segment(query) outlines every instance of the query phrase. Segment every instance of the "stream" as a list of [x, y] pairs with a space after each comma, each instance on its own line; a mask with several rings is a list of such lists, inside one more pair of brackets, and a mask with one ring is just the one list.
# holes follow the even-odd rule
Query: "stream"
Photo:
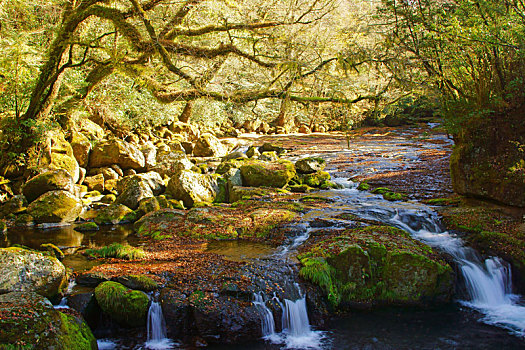
[[[352, 222], [344, 219], [344, 214], [351, 214], [363, 219], [379, 221], [405, 230], [417, 239], [448, 254], [458, 266], [465, 292], [455, 303], [438, 308], [427, 309], [403, 308], [386, 308], [364, 311], [354, 311], [351, 315], [330, 321], [321, 332], [309, 324], [306, 296], [297, 284], [298, 300], [277, 300], [282, 310], [282, 324], [277, 325], [267, 303], [276, 297], [255, 293], [253, 303], [260, 311], [264, 339], [250, 344], [208, 347], [215, 350], [231, 349], [432, 349], [525, 349], [525, 304], [522, 296], [514, 294], [510, 269], [507, 263], [496, 257], [484, 259], [473, 250], [465, 246], [459, 237], [444, 230], [435, 211], [430, 207], [415, 200], [394, 202], [385, 201], [382, 196], [357, 190], [357, 184], [348, 178], [369, 173], [416, 169], [421, 165], [421, 151], [451, 147], [451, 142], [442, 134], [436, 133], [426, 137], [437, 142], [422, 142], [412, 129], [387, 140], [379, 138], [376, 143], [354, 140], [350, 148], [320, 149], [314, 146], [299, 155], [292, 154], [291, 160], [309, 156], [320, 156], [327, 160], [328, 170], [342, 189], [321, 191], [314, 194], [331, 200], [329, 207], [306, 213], [297, 228], [298, 234], [285, 245], [276, 249], [259, 243], [235, 242], [210, 242], [205, 250], [223, 255], [228, 259], [239, 261], [262, 258], [273, 259], [276, 264], [283, 264], [316, 228], [314, 223], [321, 218], [324, 223], [322, 229], [340, 230], [351, 226]], [[37, 248], [41, 243], [52, 242], [58, 246], [75, 248], [110, 242], [127, 242], [133, 245], [139, 244], [126, 229], [111, 229], [91, 235], [81, 234], [69, 228], [57, 228], [52, 230], [36, 231], [21, 230], [10, 232], [1, 246], [8, 246], [17, 243]], [[178, 348], [177, 344], [166, 339], [162, 312], [158, 303], [153, 301], [148, 316], [147, 343], [124, 346], [109, 340], [99, 340], [100, 349], [163, 349]], [[64, 263], [76, 269], [89, 268], [86, 261], [75, 261], [79, 255], [70, 255]], [[344, 164], [340, 159], [355, 159]], [[279, 334], [275, 329], [284, 329]]]

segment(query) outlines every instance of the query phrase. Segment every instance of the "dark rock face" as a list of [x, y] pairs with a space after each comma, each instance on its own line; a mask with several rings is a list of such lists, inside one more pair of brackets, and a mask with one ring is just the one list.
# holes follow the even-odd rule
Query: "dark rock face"
[[511, 114], [503, 116], [488, 116], [481, 120], [470, 121], [455, 138], [456, 145], [453, 152], [450, 163], [452, 182], [455, 191], [460, 194], [497, 201], [511, 206], [525, 207], [525, 125], [522, 114], [516, 111]]

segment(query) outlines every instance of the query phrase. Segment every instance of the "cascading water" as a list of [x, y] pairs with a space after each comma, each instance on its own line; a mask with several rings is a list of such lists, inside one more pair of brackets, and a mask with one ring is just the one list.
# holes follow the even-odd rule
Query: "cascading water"
[[[281, 307], [282, 311], [282, 333], [275, 333], [275, 323], [272, 311], [266, 305], [263, 293], [259, 292], [254, 294], [254, 301], [252, 302], [259, 310], [261, 317], [261, 325], [263, 338], [275, 344], [284, 344], [286, 349], [321, 349], [324, 338], [324, 333], [319, 331], [313, 331], [309, 323], [306, 301], [306, 295], [302, 295], [299, 299], [293, 301], [285, 298], [283, 303], [274, 295], [273, 300], [277, 301]], [[295, 286], [301, 295], [299, 287], [296, 283]]]
[[258, 309], [261, 316], [261, 325], [263, 338], [268, 339], [275, 335], [275, 323], [272, 311], [266, 306], [262, 291], [258, 293], [254, 293], [254, 301], [252, 302]]
[[461, 303], [475, 309], [485, 315], [483, 321], [489, 324], [496, 325], [510, 330], [518, 336], [525, 337], [525, 307], [520, 302], [520, 296], [512, 294], [511, 271], [507, 264], [500, 259], [495, 257], [489, 258], [483, 261], [473, 249], [464, 246], [462, 240], [442, 229], [437, 216], [430, 208], [418, 203], [404, 203], [400, 202], [395, 204], [385, 201], [379, 197], [358, 191], [351, 185], [347, 185], [345, 189], [331, 192], [341, 199], [340, 206], [333, 209], [348, 211], [364, 219], [377, 220], [402, 229], [410, 233], [413, 237], [442, 250], [451, 255], [457, 263], [465, 281], [465, 285], [469, 300]]
[[147, 320], [147, 341], [145, 344], [146, 348], [151, 349], [159, 350], [164, 349], [173, 349], [174, 343], [167, 337], [166, 324], [163, 315], [161, 305], [157, 302], [152, 301], [150, 307], [148, 311]]

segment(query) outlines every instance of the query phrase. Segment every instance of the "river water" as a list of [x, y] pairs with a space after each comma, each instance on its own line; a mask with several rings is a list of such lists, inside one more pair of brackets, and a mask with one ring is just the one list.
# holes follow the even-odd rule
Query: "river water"
[[[317, 330], [308, 323], [305, 295], [296, 300], [280, 300], [284, 314], [282, 328], [288, 330], [287, 334], [276, 334], [271, 318], [264, 309], [265, 297], [260, 295], [254, 297], [254, 303], [262, 308], [262, 325], [266, 338], [253, 343], [236, 346], [213, 346], [209, 349], [454, 349], [525, 349], [525, 310], [522, 297], [513, 293], [509, 269], [504, 262], [496, 258], [483, 259], [463, 244], [460, 239], [442, 229], [436, 214], [431, 208], [415, 201], [389, 203], [380, 196], [358, 191], [348, 178], [375, 172], [417, 169], [421, 160], [419, 156], [422, 150], [451, 146], [444, 135], [436, 134], [427, 136], [441, 142], [423, 143], [410, 131], [376, 143], [355, 140], [348, 149], [326, 150], [316, 153], [313, 147], [310, 155], [323, 156], [329, 163], [328, 168], [336, 182], [342, 185], [343, 189], [315, 193], [333, 200], [329, 207], [305, 214], [299, 235], [286, 246], [276, 250], [259, 244], [252, 246], [248, 243], [211, 243], [207, 249], [235, 260], [270, 256], [280, 263], [305, 241], [314, 228], [309, 224], [320, 218], [327, 222], [333, 221], [332, 229], [343, 229], [347, 224], [341, 214], [348, 213], [405, 229], [415, 238], [452, 255], [463, 274], [468, 294], [453, 304], [436, 309], [387, 308], [369, 311], [356, 311], [345, 317], [332, 320], [321, 330]], [[113, 236], [105, 234], [83, 235], [66, 227], [52, 230], [30, 232], [25, 230], [10, 232], [3, 245], [22, 244], [37, 248], [40, 243], [52, 242], [61, 246], [76, 247], [115, 241], [137, 245], [126, 230], [115, 229]], [[150, 313], [150, 324], [147, 333], [150, 347], [159, 349], [178, 348], [177, 343], [164, 341], [163, 331], [152, 327], [163, 323], [161, 313], [154, 303]], [[147, 347], [147, 343], [100, 340], [99, 345], [105, 349], [138, 349]], [[80, 267], [85, 261], [75, 262], [75, 255], [68, 257], [70, 265], [75, 263]], [[355, 160], [342, 166], [345, 158]], [[355, 159], [367, 159], [361, 162]]]

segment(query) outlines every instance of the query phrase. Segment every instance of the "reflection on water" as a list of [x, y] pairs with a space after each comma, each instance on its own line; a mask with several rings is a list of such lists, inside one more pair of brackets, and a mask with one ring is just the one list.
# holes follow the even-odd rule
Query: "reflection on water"
[[101, 226], [99, 231], [82, 233], [74, 230], [75, 226], [71, 225], [44, 229], [30, 228], [25, 227], [21, 228], [13, 228], [8, 230], [7, 235], [0, 239], [0, 248], [12, 246], [16, 244], [26, 246], [33, 249], [39, 249], [42, 244], [51, 243], [62, 249], [66, 256], [63, 260], [65, 266], [72, 269], [76, 272], [88, 270], [101, 263], [95, 260], [91, 260], [80, 254], [73, 254], [80, 248], [84, 248], [105, 246], [115, 242], [125, 244], [129, 244], [135, 246], [140, 243], [140, 239], [133, 234], [133, 230], [131, 225], [113, 225]]
[[246, 241], [212, 241], [205, 244], [205, 251], [222, 255], [228, 260], [241, 262], [251, 259], [261, 258], [269, 256], [276, 252], [276, 248], [270, 246], [265, 244]]
[[9, 229], [7, 235], [0, 242], [0, 247], [8, 247], [17, 244], [26, 246], [30, 248], [37, 249], [44, 243], [51, 243], [61, 248], [75, 248], [97, 246], [104, 246], [114, 242], [134, 244], [138, 242], [138, 239], [132, 235], [133, 231], [131, 225], [115, 225], [101, 226], [99, 231], [93, 232], [85, 232], [83, 233], [75, 231], [73, 225], [69, 226], [64, 226], [45, 229], [29, 228], [25, 227], [21, 228], [13, 228]]

